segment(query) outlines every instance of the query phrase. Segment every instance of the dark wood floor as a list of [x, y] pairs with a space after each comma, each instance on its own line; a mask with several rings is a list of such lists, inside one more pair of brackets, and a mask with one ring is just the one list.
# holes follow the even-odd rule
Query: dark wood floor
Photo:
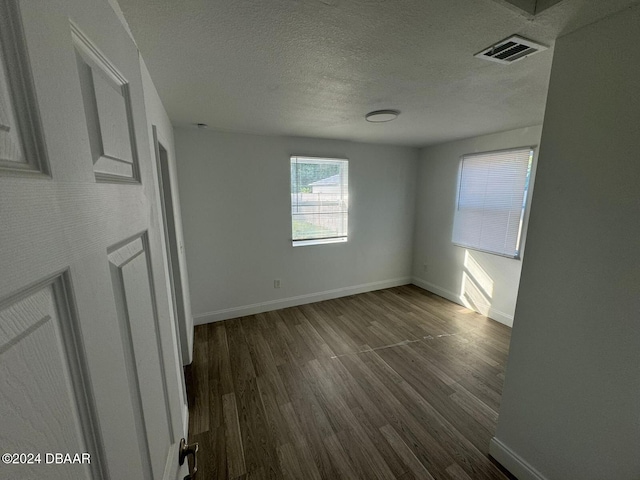
[[404, 286], [195, 327], [194, 363], [186, 369], [190, 417], [190, 440], [200, 443], [198, 479], [271, 478], [308, 479], [510, 479], [488, 456], [488, 445], [496, 427], [511, 329], [414, 286]]

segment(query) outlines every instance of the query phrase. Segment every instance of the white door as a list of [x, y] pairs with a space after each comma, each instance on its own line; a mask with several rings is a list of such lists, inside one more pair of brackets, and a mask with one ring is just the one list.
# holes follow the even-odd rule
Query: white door
[[180, 391], [183, 380], [179, 364], [163, 265], [162, 231], [155, 166], [151, 158], [137, 49], [106, 0], [0, 0], [0, 318], [0, 453], [5, 453], [0, 469], [0, 479], [175, 479], [187, 474], [186, 465], [178, 466], [178, 444], [186, 429]]

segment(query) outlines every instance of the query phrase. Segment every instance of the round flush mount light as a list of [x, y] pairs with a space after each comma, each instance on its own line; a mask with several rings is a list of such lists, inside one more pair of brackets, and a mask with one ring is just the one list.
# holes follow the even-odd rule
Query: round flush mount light
[[388, 122], [394, 120], [399, 116], [400, 112], [397, 110], [385, 109], [387, 110], [379, 110], [370, 112], [365, 115], [365, 119], [369, 122], [375, 123], [379, 123]]

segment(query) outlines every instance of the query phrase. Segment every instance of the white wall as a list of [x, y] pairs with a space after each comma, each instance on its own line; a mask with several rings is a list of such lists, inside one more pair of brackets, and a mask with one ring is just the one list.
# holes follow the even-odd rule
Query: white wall
[[[433, 146], [421, 150], [418, 173], [416, 219], [413, 264], [414, 283], [459, 304], [463, 304], [507, 325], [512, 326], [522, 264], [521, 260], [507, 258], [454, 246], [451, 241], [457, 193], [460, 158], [464, 154], [526, 146], [538, 146], [542, 127], [536, 126]], [[485, 294], [482, 302], [476, 301], [472, 303], [469, 298], [476, 298], [474, 284], [479, 285]], [[524, 247], [520, 252], [524, 256]]]
[[635, 7], [561, 38], [556, 43], [526, 249], [499, 422], [491, 453], [522, 480], [537, 478], [594, 480], [598, 479], [637, 480], [640, 476], [640, 74], [640, 7]]
[[[178, 330], [177, 334], [180, 345], [181, 358], [184, 365], [190, 364], [193, 357], [193, 320], [189, 298], [190, 294], [187, 270], [186, 260], [182, 246], [184, 244], [175, 155], [173, 128], [145, 64], [141, 56], [140, 59], [146, 112], [149, 126], [156, 125], [158, 140], [167, 150], [174, 215], [176, 240], [179, 247], [179, 262], [178, 266], [184, 301], [184, 308], [178, 312], [178, 318], [173, 320], [177, 322]], [[157, 162], [153, 137], [150, 130], [150, 144], [152, 148], [151, 157], [152, 161]], [[173, 319], [173, 310], [170, 315]], [[172, 295], [171, 289], [168, 295]]]
[[[195, 323], [203, 323], [406, 283], [410, 283], [417, 149], [316, 139], [235, 134], [193, 129], [176, 129], [175, 134], [187, 258]], [[348, 158], [350, 190], [349, 241], [343, 244], [296, 247], [291, 246], [290, 189], [290, 158], [292, 154]], [[274, 279], [281, 279], [281, 289], [274, 289]]]

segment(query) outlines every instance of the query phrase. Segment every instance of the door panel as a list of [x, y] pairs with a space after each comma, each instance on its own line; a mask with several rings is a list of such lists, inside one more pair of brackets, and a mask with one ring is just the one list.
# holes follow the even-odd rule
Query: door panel
[[132, 120], [129, 85], [126, 79], [117, 68], [81, 30], [78, 26], [72, 23], [71, 28], [74, 44], [77, 54], [78, 70], [95, 174], [98, 181], [139, 181], [137, 166], [137, 151]]
[[[74, 479], [87, 478], [93, 473], [93, 478], [100, 478], [101, 453], [95, 443], [96, 421], [85, 374], [86, 368], [77, 330], [77, 319], [73, 317], [66, 291], [69, 287], [67, 275], [45, 281], [14, 296], [0, 305], [0, 384], [4, 386], [0, 393], [0, 416], [3, 420], [1, 444], [4, 452], [41, 454], [31, 464], [23, 465], [18, 458], [16, 464], [4, 465], [2, 469], [3, 478], [29, 478]], [[80, 457], [80, 466], [69, 464], [58, 465], [51, 463], [47, 454], [56, 452], [94, 452], [93, 457]]]
[[0, 2], [0, 18], [4, 19], [1, 25], [0, 36], [0, 168], [47, 173], [48, 169], [37, 105], [34, 93], [33, 84], [27, 59], [26, 48], [21, 23], [12, 20], [20, 17], [14, 4], [9, 2]]
[[91, 453], [91, 465], [57, 465], [45, 474], [34, 466], [0, 464], [0, 478], [99, 478], [174, 479], [178, 476], [177, 446], [184, 429], [180, 397], [182, 373], [178, 363], [162, 257], [161, 226], [155, 165], [151, 161], [138, 51], [107, 2], [100, 0], [0, 0], [0, 40], [2, 47], [0, 86], [0, 339], [0, 443], [19, 452]]
[[[141, 453], [149, 472], [154, 474], [147, 478], [161, 478], [173, 432], [166, 409], [168, 405], [167, 390], [162, 364], [156, 316], [153, 299], [155, 295], [151, 286], [150, 267], [148, 260], [146, 235], [142, 235], [113, 250], [109, 255], [115, 299], [117, 305], [127, 360], [131, 388], [136, 397], [135, 405], [138, 420], [137, 431]], [[153, 419], [153, 422], [144, 423], [142, 419]]]

